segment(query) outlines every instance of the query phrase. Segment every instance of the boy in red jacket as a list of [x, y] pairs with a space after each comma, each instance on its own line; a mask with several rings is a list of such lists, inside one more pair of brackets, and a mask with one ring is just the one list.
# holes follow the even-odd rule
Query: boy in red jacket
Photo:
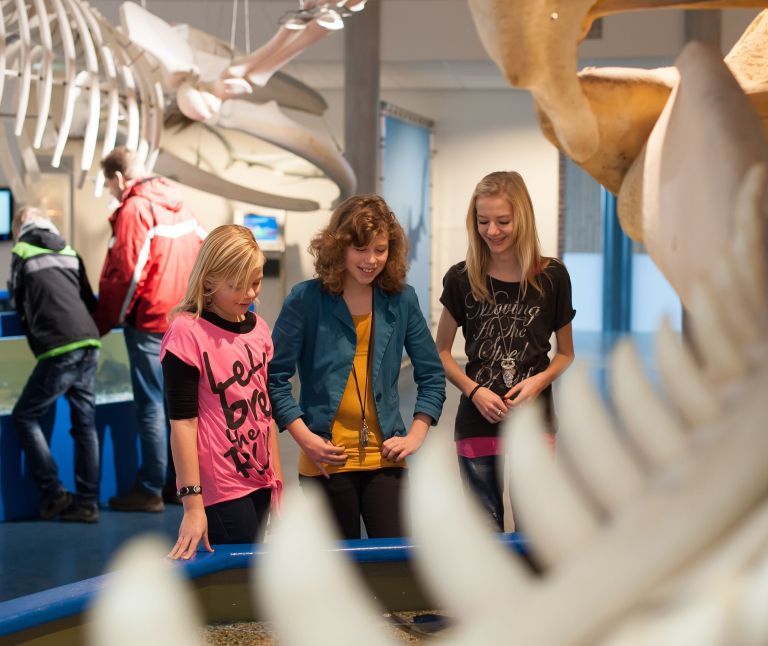
[[205, 233], [174, 187], [164, 178], [146, 173], [135, 152], [119, 146], [101, 161], [109, 190], [121, 204], [110, 218], [113, 233], [99, 283], [99, 299], [95, 317], [100, 334], [104, 335], [117, 325], [123, 325], [130, 366], [141, 451], [141, 462], [133, 490], [109, 499], [110, 508], [119, 511], [145, 511], [158, 512], [164, 510], [163, 497], [171, 501], [176, 482], [165, 482], [168, 463], [168, 428], [164, 406], [163, 381], [159, 353], [162, 337], [168, 326], [168, 312], [183, 299], [191, 270]]

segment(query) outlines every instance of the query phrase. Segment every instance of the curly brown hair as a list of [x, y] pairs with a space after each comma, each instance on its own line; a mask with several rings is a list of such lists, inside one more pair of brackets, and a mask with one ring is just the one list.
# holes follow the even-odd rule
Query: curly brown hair
[[403, 229], [384, 199], [377, 195], [371, 194], [350, 197], [340, 204], [332, 214], [329, 224], [312, 239], [309, 248], [310, 253], [315, 257], [315, 272], [324, 288], [333, 294], [342, 294], [346, 269], [345, 256], [348, 246], [366, 247], [374, 237], [382, 233], [387, 234], [389, 246], [388, 258], [383, 271], [375, 278], [375, 284], [385, 292], [394, 293], [402, 291], [405, 286], [407, 263], [408, 243]]

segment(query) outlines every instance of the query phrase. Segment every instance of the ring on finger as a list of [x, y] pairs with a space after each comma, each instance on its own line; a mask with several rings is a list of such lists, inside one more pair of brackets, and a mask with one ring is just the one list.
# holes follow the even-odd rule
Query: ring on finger
[[501, 410], [500, 408], [496, 410], [496, 415], [498, 416], [502, 416], [502, 408]]

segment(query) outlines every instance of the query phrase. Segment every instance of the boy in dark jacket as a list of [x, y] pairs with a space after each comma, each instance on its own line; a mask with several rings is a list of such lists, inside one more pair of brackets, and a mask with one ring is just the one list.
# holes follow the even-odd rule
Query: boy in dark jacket
[[[8, 290], [13, 304], [21, 319], [28, 342], [37, 362], [12, 412], [14, 428], [33, 477], [41, 492], [40, 516], [44, 519], [59, 518], [66, 521], [98, 522], [99, 450], [95, 419], [95, 377], [100, 344], [98, 330], [91, 315], [96, 303], [81, 258], [66, 243], [50, 220], [38, 208], [24, 207], [14, 216], [13, 227], [14, 244]], [[71, 434], [75, 442], [75, 472], [76, 492], [74, 496], [64, 489], [47, 441], [40, 427], [40, 420], [63, 394], [70, 404]]]

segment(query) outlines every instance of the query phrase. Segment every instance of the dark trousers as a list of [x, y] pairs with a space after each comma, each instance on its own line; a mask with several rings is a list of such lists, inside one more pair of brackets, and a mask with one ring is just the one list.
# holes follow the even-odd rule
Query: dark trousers
[[208, 523], [208, 536], [210, 544], [248, 544], [262, 541], [270, 508], [272, 490], [268, 488], [255, 491], [250, 494], [240, 498], [215, 504], [204, 508]]
[[465, 490], [471, 491], [473, 495], [483, 508], [490, 516], [500, 532], [504, 532], [504, 514], [502, 488], [499, 476], [503, 466], [503, 457], [492, 455], [473, 458], [458, 456], [461, 477]]
[[368, 471], [357, 471], [332, 474], [328, 480], [322, 476], [311, 477], [303, 476], [298, 477], [303, 487], [309, 482], [318, 485], [323, 492], [334, 516], [343, 539], [361, 539], [360, 520], [362, 516], [368, 538], [386, 538], [403, 536], [402, 523], [402, 490], [407, 478], [404, 468], [392, 467]]
[[19, 442], [25, 453], [28, 467], [41, 492], [43, 503], [53, 498], [63, 489], [49, 445], [40, 425], [40, 419], [44, 417], [60, 396], [64, 395], [70, 404], [71, 435], [74, 441], [74, 468], [77, 500], [83, 504], [92, 505], [98, 503], [99, 480], [99, 446], [95, 420], [95, 379], [98, 357], [98, 349], [90, 347], [77, 349], [64, 354], [39, 361], [30, 376], [12, 412], [14, 428]]

